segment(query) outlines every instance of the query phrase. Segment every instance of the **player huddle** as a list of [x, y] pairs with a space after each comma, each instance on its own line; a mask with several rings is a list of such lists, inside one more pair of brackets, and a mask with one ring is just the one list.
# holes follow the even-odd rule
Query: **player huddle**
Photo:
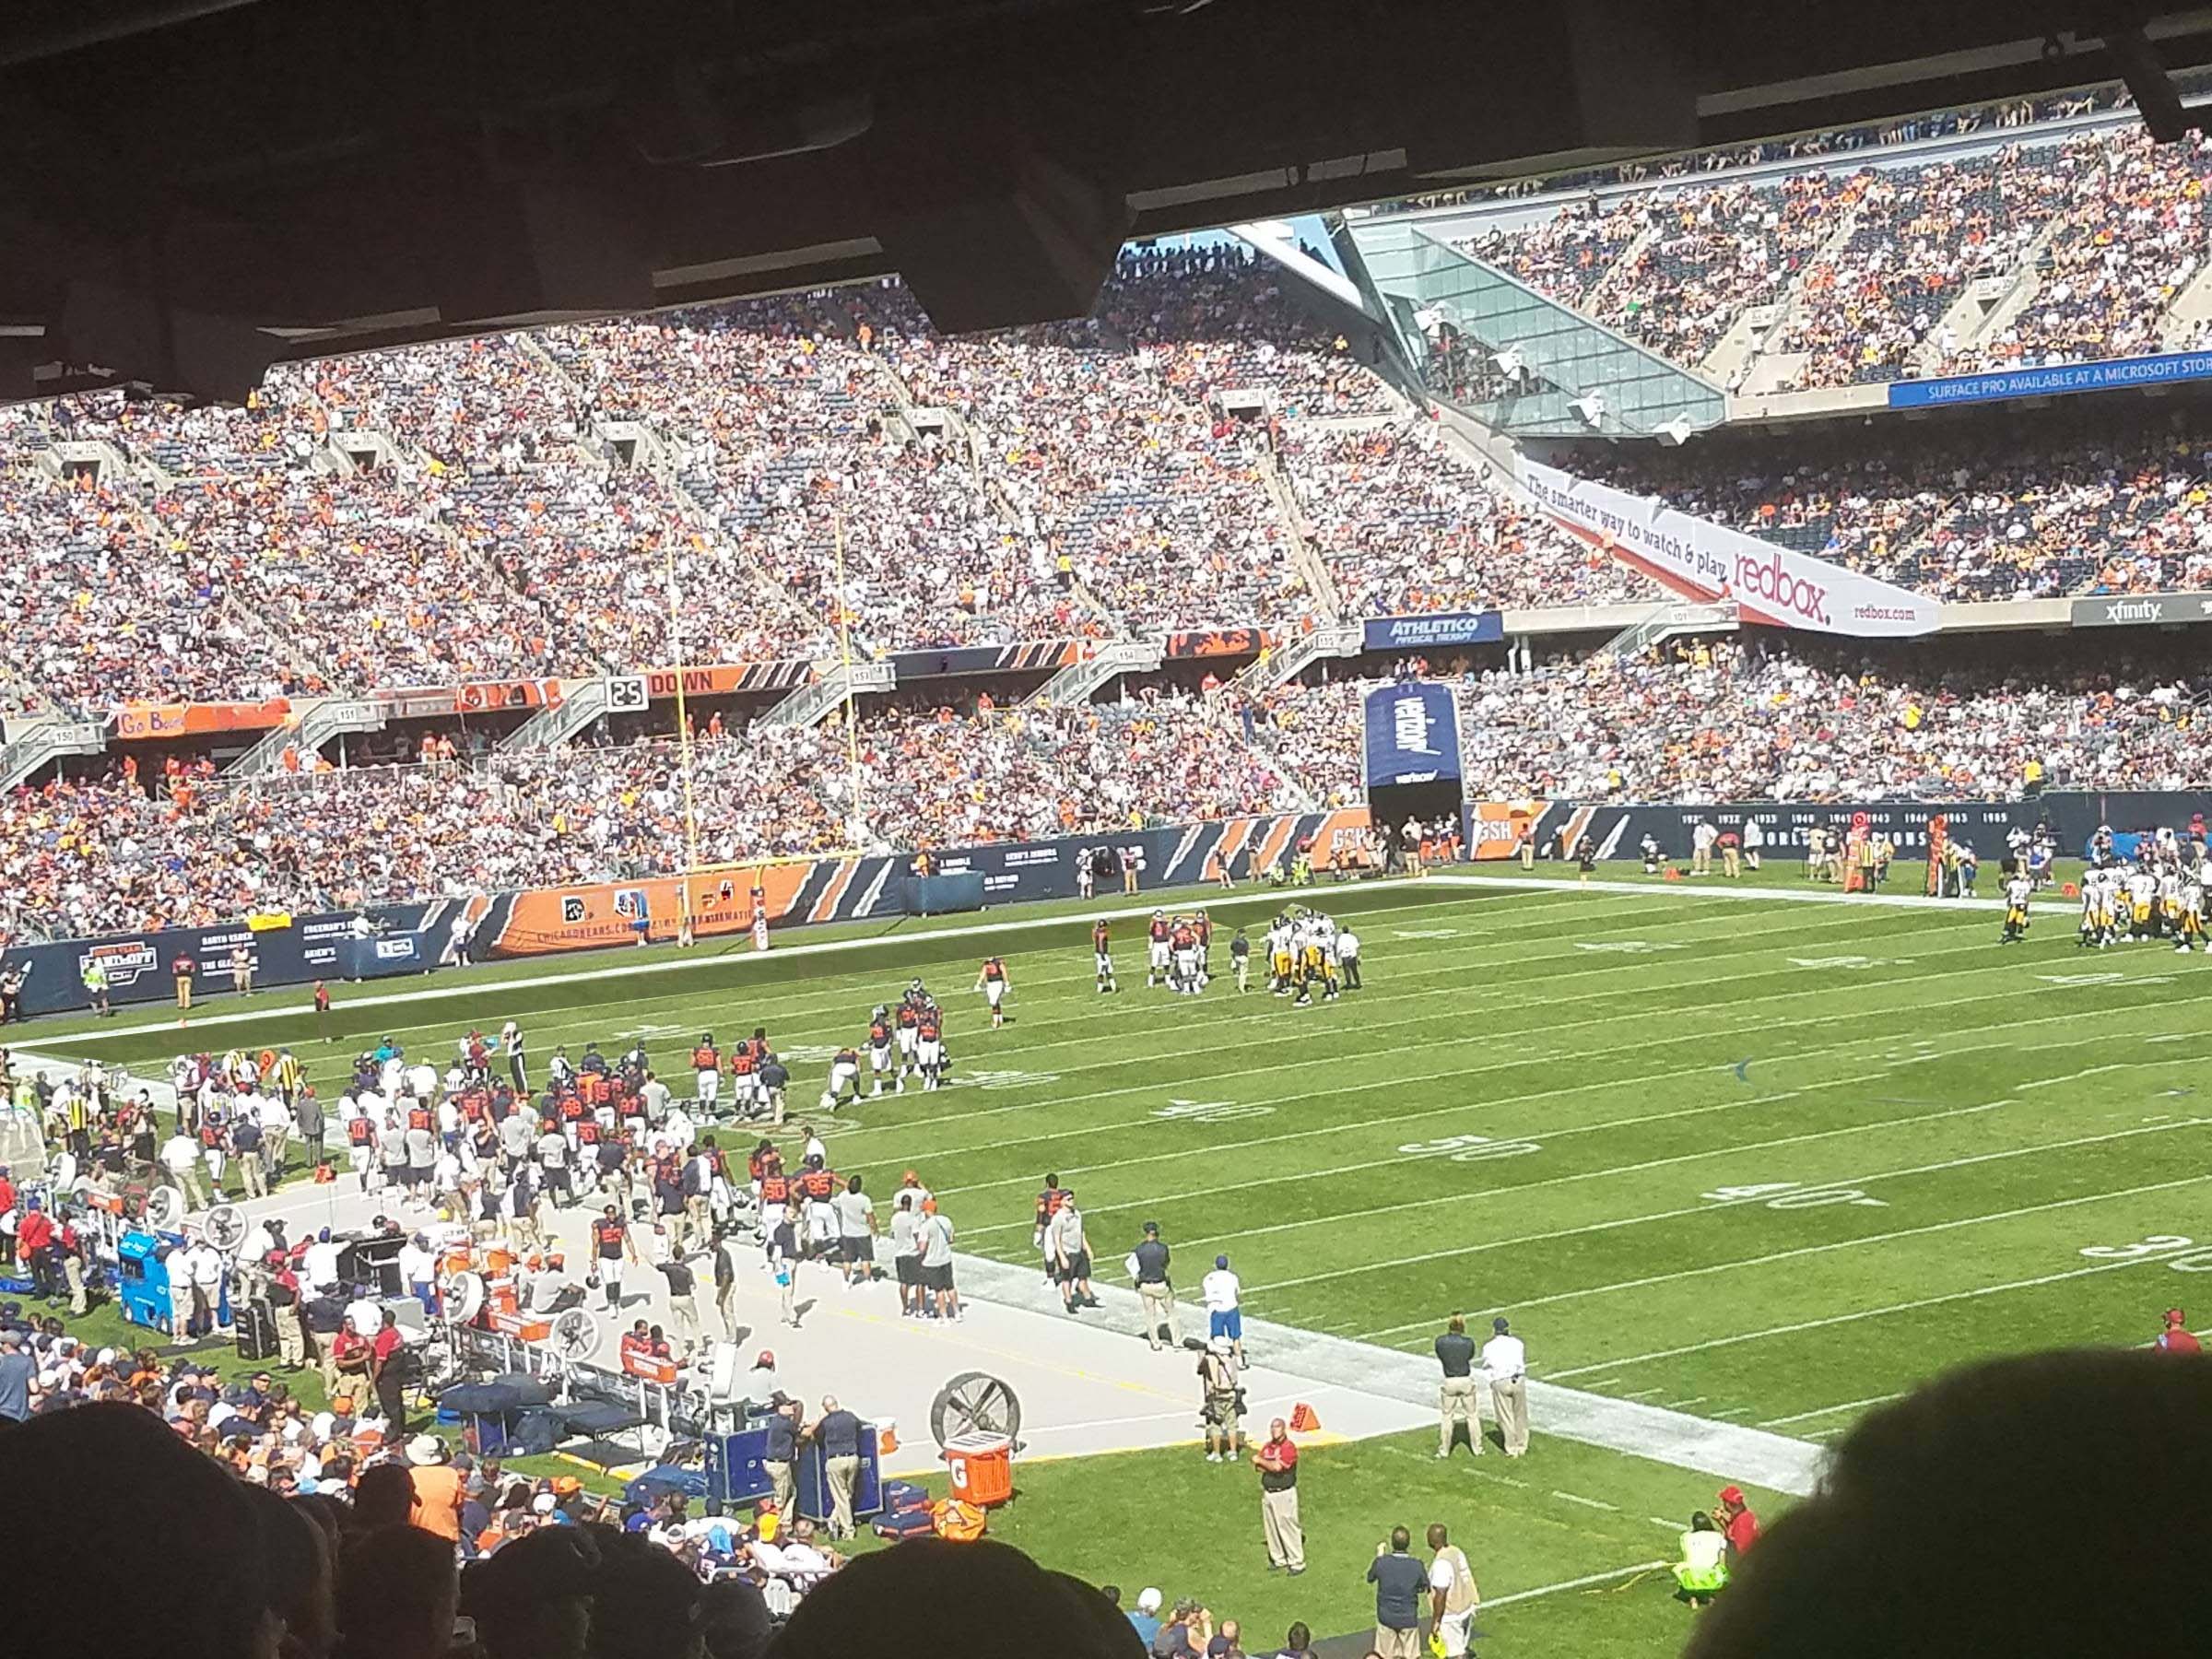
[[1295, 903], [1277, 915], [1270, 925], [1265, 939], [1271, 994], [1290, 998], [1294, 1006], [1310, 1005], [1317, 988], [1324, 1001], [1335, 1001], [1341, 990], [1360, 988], [1359, 943], [1355, 934], [1324, 912]]
[[[2212, 858], [2201, 841], [2181, 842], [2163, 830], [2138, 849], [2142, 856], [2133, 861], [2118, 860], [2092, 865], [2083, 877], [2077, 947], [2103, 948], [2124, 941], [2171, 940], [2179, 954], [2206, 946], [2206, 898], [2212, 889]], [[2025, 932], [2025, 901], [2014, 907], [2008, 888], [2007, 938], [2016, 936], [2013, 919], [2016, 908], [2020, 917], [2018, 932]]]
[[[1211, 920], [1203, 908], [1190, 914], [1154, 911], [1147, 926], [1147, 987], [1163, 984], [1178, 994], [1199, 995], [1210, 980]], [[1111, 961], [1100, 950], [1102, 989], [1112, 988]], [[1100, 923], [1097, 930], [1102, 934], [1106, 924]]]
[[[941, 1088], [948, 1075], [942, 1009], [919, 977], [912, 979], [897, 1005], [877, 1005], [871, 1012], [866, 1041], [870, 1099], [882, 1097], [888, 1077], [892, 1093], [904, 1093], [910, 1078], [918, 1079], [924, 1092]], [[858, 1050], [846, 1045], [834, 1055], [820, 1105], [830, 1111], [861, 1097], [861, 1057]], [[993, 997], [995, 1024], [1000, 998]]]

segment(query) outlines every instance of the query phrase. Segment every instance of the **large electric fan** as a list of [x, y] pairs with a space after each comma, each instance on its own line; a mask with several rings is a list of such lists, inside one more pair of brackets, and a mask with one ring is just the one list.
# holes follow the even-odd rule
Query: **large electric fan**
[[234, 1204], [224, 1203], [214, 1206], [207, 1213], [202, 1224], [204, 1238], [215, 1248], [227, 1253], [236, 1253], [248, 1233], [248, 1222], [242, 1211]]
[[176, 1187], [165, 1185], [154, 1188], [147, 1196], [144, 1210], [144, 1220], [147, 1227], [153, 1231], [174, 1231], [181, 1226], [186, 1213], [186, 1201], [183, 1194]]
[[473, 1271], [465, 1271], [455, 1276], [449, 1288], [445, 1305], [448, 1317], [453, 1323], [466, 1324], [474, 1320], [484, 1307], [488, 1289], [482, 1276]]
[[730, 1406], [737, 1404], [745, 1398], [746, 1394], [740, 1350], [735, 1343], [724, 1341], [712, 1344], [707, 1376], [707, 1399], [714, 1406]]
[[587, 1309], [574, 1308], [562, 1312], [554, 1320], [549, 1342], [559, 1359], [571, 1363], [582, 1363], [590, 1359], [597, 1351], [601, 1344], [602, 1335], [596, 1321]]
[[978, 1371], [956, 1374], [935, 1396], [930, 1408], [930, 1429], [940, 1448], [958, 1437], [971, 1435], [1001, 1436], [1018, 1442], [1022, 1413], [1018, 1398], [1006, 1382]]

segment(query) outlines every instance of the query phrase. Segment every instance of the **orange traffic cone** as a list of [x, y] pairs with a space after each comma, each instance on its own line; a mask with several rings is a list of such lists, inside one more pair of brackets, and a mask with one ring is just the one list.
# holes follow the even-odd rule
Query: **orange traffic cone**
[[1303, 1402], [1296, 1404], [1288, 1420], [1289, 1430], [1299, 1432], [1314, 1432], [1321, 1429], [1320, 1419], [1311, 1406]]

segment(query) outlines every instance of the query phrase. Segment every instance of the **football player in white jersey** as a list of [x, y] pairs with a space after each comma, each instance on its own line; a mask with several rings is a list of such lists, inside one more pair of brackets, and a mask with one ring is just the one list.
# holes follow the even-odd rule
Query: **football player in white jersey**
[[2005, 878], [2006, 918], [1999, 943], [2015, 942], [2025, 938], [2030, 924], [2029, 903], [2032, 890], [2032, 879], [2023, 871], [2017, 871]]

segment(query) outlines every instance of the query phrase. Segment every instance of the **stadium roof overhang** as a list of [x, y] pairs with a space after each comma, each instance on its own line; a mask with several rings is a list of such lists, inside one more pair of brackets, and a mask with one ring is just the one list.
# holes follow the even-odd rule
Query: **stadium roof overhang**
[[[509, 0], [13, 0], [0, 63], [0, 399], [117, 382], [205, 397], [239, 398], [269, 362], [901, 272], [941, 326], [962, 331], [1082, 313], [1124, 241], [1869, 119], [2212, 61], [2212, 12], [1998, 0], [1747, 6], [1731, 0], [1581, 0], [1520, 8], [1454, 0], [859, 0], [770, 6], [735, 0], [631, 0], [615, 6]], [[2121, 53], [2100, 42], [2139, 23]]]

